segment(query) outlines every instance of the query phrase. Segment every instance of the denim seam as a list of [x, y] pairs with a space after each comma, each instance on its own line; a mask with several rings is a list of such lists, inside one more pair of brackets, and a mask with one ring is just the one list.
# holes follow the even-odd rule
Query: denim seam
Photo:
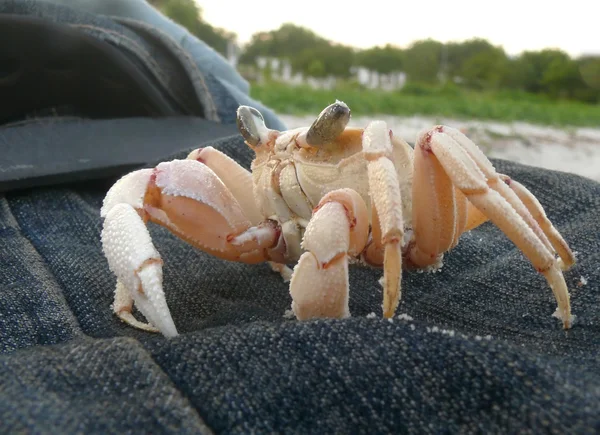
[[133, 31], [139, 30], [131, 26], [137, 26], [146, 31], [156, 33], [160, 42], [164, 44], [167, 40], [172, 49], [176, 50], [176, 54], [186, 58], [188, 65], [182, 65], [185, 70], [192, 67], [196, 77], [189, 77], [193, 83], [196, 78], [204, 91], [204, 95], [197, 95], [202, 102], [206, 112], [205, 117], [210, 120], [217, 122], [221, 121], [217, 112], [217, 108], [215, 103], [204, 78], [204, 73], [198, 67], [188, 52], [182, 49], [174, 38], [159, 29], [150, 27], [139, 21], [118, 17], [111, 17], [120, 24], [125, 25]]
[[[178, 106], [180, 106], [178, 99], [171, 91], [166, 75], [160, 65], [154, 59], [150, 53], [142, 46], [132, 39], [120, 34], [115, 31], [108, 29], [87, 24], [83, 25], [79, 24], [71, 24], [71, 26], [78, 29], [98, 32], [111, 38], [102, 41], [109, 44], [113, 44], [120, 49], [124, 50], [133, 55], [145, 66], [150, 76], [160, 84], [160, 93], [168, 95], [168, 100]], [[97, 36], [92, 34], [92, 36], [100, 40]], [[143, 59], [138, 55], [143, 53]], [[140, 50], [137, 52], [133, 49]]]
[[[196, 406], [194, 406], [192, 399], [180, 389], [169, 375], [162, 367], [148, 349], [139, 340], [132, 337], [120, 336], [116, 336], [108, 338], [102, 338], [92, 337], [83, 333], [66, 342], [57, 343], [52, 345], [54, 347], [59, 346], [66, 346], [71, 345], [76, 346], [78, 342], [86, 342], [91, 343], [91, 346], [97, 346], [98, 344], [111, 342], [129, 342], [134, 341], [136, 344], [136, 350], [148, 357], [148, 364], [158, 371], [163, 375], [164, 382], [168, 382], [173, 391], [179, 394], [187, 403], [190, 409], [201, 423], [204, 426], [214, 435], [215, 430], [209, 426], [204, 417], [203, 418]], [[15, 352], [22, 352], [35, 353], [35, 349], [39, 346], [30, 347], [16, 350]], [[0, 354], [0, 365], [5, 364], [5, 357], [12, 354], [7, 353], [5, 354]], [[29, 385], [22, 382], [18, 376], [16, 379], [24, 388]], [[57, 367], [57, 371], [60, 371], [60, 367]]]
[[117, 336], [109, 338], [100, 338], [92, 337], [85, 335], [95, 341], [118, 340], [133, 340], [139, 345], [139, 349], [143, 351], [149, 358], [155, 366], [169, 381], [174, 390], [176, 390], [188, 403], [191, 409], [193, 409], [199, 420], [214, 434], [215, 432], [213, 428], [209, 426], [204, 417], [200, 413], [199, 409], [194, 405], [192, 399], [184, 391], [180, 389], [168, 373], [163, 368], [148, 349], [144, 345], [140, 340], [132, 337]]
[[[53, 280], [53, 284], [61, 290], [59, 296], [66, 307], [68, 307], [70, 313], [77, 326], [72, 338], [66, 341], [56, 344], [58, 345], [74, 341], [75, 339], [83, 337], [95, 341], [110, 340], [106, 338], [100, 338], [91, 336], [85, 333], [79, 322], [68, 301], [61, 286], [56, 278], [54, 273], [46, 261], [43, 256], [29, 238], [23, 233], [19, 221], [11, 209], [10, 203], [4, 195], [2, 198], [5, 202], [11, 219], [22, 238], [28, 243], [37, 255], [40, 261]], [[126, 339], [135, 340], [153, 363], [164, 375], [168, 379], [172, 386], [182, 397], [186, 399], [199, 418], [210, 431], [214, 434], [214, 430], [206, 423], [206, 419], [202, 417], [198, 409], [193, 404], [192, 400], [177, 386], [173, 380], [139, 339], [131, 337], [121, 337], [117, 336], [110, 339]], [[25, 349], [34, 349], [37, 345], [24, 348]]]
[[[85, 31], [89, 30], [101, 33], [111, 37], [110, 40], [105, 40], [102, 42], [118, 44], [118, 47], [125, 49], [129, 52], [137, 56], [137, 53], [131, 50], [132, 47], [136, 49], [145, 56], [146, 60], [150, 63], [151, 69], [156, 71], [156, 75], [163, 85], [165, 81], [165, 75], [161, 68], [155, 61], [147, 50], [135, 41], [134, 40], [116, 32], [116, 31], [88, 24], [70, 24], [71, 27]], [[122, 40], [128, 43], [126, 44], [121, 44]]]
[[60, 294], [58, 296], [68, 309], [75, 324], [76, 328], [74, 331], [73, 337], [70, 341], [74, 338], [80, 336], [88, 336], [83, 330], [77, 317], [74, 312], [65, 295], [63, 289], [52, 270], [49, 266], [44, 257], [38, 250], [36, 246], [32, 242], [23, 232], [19, 221], [13, 212], [10, 205], [10, 201], [3, 195], [2, 199], [5, 201], [7, 210], [15, 224], [15, 227], [18, 231], [24, 241], [26, 241], [38, 257], [38, 259], [43, 265], [48, 274], [52, 277], [52, 283], [60, 290]]

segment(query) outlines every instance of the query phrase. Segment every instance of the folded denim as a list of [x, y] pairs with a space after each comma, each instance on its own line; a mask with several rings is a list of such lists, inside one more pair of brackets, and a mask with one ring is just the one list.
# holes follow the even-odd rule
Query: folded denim
[[[225, 60], [182, 28], [168, 20], [144, 2], [126, 2], [130, 7], [116, 10], [126, 15], [113, 17], [86, 12], [86, 6], [94, 10], [94, 2], [69, 3], [70, 7], [38, 0], [0, 0], [0, 14], [21, 15], [71, 27], [116, 47], [148, 71], [162, 91], [179, 105], [182, 114], [200, 115], [207, 119], [227, 123], [235, 123], [235, 111], [240, 104], [252, 105], [260, 109], [269, 127], [281, 129], [285, 126], [271, 110], [248, 96], [248, 89], [243, 82], [234, 78], [240, 75]], [[198, 102], [202, 107], [202, 113], [198, 112]], [[107, 2], [107, 7], [113, 2]]]
[[220, 88], [228, 94], [240, 105], [249, 105], [257, 108], [263, 115], [267, 124], [273, 128], [280, 129], [286, 128], [282, 122], [271, 109], [249, 96], [250, 87], [248, 83], [219, 53], [193, 35], [185, 28], [166, 17], [149, 4], [146, 0], [79, 0], [75, 3], [71, 0], [49, 0], [50, 2], [74, 8], [94, 14], [107, 16], [122, 24], [128, 25], [134, 22], [136, 27], [147, 27], [164, 39], [166, 34], [188, 55], [203, 74], [208, 82], [209, 87], [218, 89]]
[[[350, 319], [299, 321], [283, 317], [291, 302], [287, 284], [267, 266], [224, 262], [189, 246], [161, 227], [150, 225], [150, 233], [164, 260], [164, 284], [168, 303], [181, 336], [171, 340], [134, 329], [120, 322], [111, 310], [115, 280], [101, 251], [99, 210], [105, 193], [122, 171], [117, 153], [103, 176], [97, 173], [61, 182], [0, 193], [0, 428], [2, 432], [65, 433], [469, 433], [597, 433], [600, 429], [600, 296], [599, 240], [600, 184], [581, 177], [495, 160], [497, 169], [521, 181], [538, 197], [551, 219], [579, 257], [576, 266], [565, 274], [577, 323], [567, 332], [552, 315], [556, 304], [546, 283], [501, 231], [487, 223], [463, 236], [458, 246], [445, 256], [443, 269], [436, 273], [405, 272], [399, 315], [391, 320], [380, 319], [382, 292], [378, 282], [381, 271], [364, 267], [350, 268]], [[110, 149], [127, 135], [126, 151], [153, 161], [184, 157], [189, 152], [197, 125], [193, 119], [173, 120], [184, 125], [168, 132], [173, 147], [158, 148], [162, 140], [157, 134], [154, 151], [164, 154], [146, 154], [149, 136], [129, 134], [152, 120], [128, 119], [100, 121], [60, 120], [50, 118], [3, 128], [4, 138], [13, 144], [21, 139], [23, 156], [31, 152], [23, 139], [35, 135], [42, 141], [65, 127], [65, 154], [81, 151], [66, 148], [104, 124], [104, 134], [94, 134], [98, 147]], [[90, 23], [90, 17], [46, 3], [0, 1], [0, 7], [20, 8], [60, 17], [60, 22]], [[238, 136], [225, 137], [207, 142], [249, 168], [253, 153]], [[219, 113], [236, 99], [208, 81], [207, 90]], [[118, 32], [148, 45], [144, 28], [137, 25], [120, 25]], [[179, 92], [168, 77], [161, 86], [175, 97]], [[105, 17], [91, 17], [100, 28], [106, 30]], [[165, 57], [150, 57], [162, 69]], [[44, 130], [44, 121], [54, 129]]]
[[95, 15], [103, 15], [115, 20], [133, 20], [159, 30], [167, 34], [181, 46], [195, 61], [200, 69], [230, 84], [244, 94], [248, 94], [250, 88], [248, 83], [224, 58], [208, 45], [194, 36], [186, 29], [162, 14], [145, 0], [45, 0], [48, 2], [73, 8]]
[[[541, 200], [550, 218], [578, 254], [578, 264], [566, 275], [577, 320], [572, 330], [563, 331], [559, 321], [551, 316], [556, 304], [544, 280], [498, 229], [488, 223], [464, 235], [439, 273], [405, 272], [399, 316], [390, 321], [379, 318], [381, 304], [380, 271], [361, 267], [351, 267], [350, 319], [300, 322], [283, 318], [291, 302], [286, 283], [266, 265], [247, 265], [222, 261], [189, 246], [161, 227], [150, 226], [150, 233], [163, 257], [167, 299], [181, 336], [170, 340], [133, 329], [119, 321], [110, 310], [115, 282], [101, 251], [99, 206], [113, 179], [11, 192], [0, 199], [0, 286], [0, 371], [0, 421], [6, 430], [101, 433], [122, 431], [179, 433], [209, 430], [219, 433], [331, 433], [548, 432], [591, 433], [600, 429], [600, 315], [597, 306], [600, 295], [599, 241], [600, 184], [575, 176], [495, 160], [498, 169], [522, 181]], [[248, 167], [253, 155], [237, 136], [211, 144]], [[168, 157], [184, 157], [188, 150]]]

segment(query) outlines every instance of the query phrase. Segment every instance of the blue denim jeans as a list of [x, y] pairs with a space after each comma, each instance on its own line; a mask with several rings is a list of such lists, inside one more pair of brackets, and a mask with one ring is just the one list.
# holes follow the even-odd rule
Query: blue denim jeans
[[[150, 225], [150, 233], [164, 260], [165, 294], [180, 335], [173, 340], [134, 329], [117, 320], [111, 309], [115, 280], [101, 251], [100, 203], [117, 174], [7, 191], [0, 195], [0, 428], [2, 432], [69, 433], [591, 433], [600, 432], [600, 237], [600, 184], [580, 177], [496, 160], [496, 169], [522, 182], [537, 196], [555, 225], [577, 254], [578, 262], [566, 275], [576, 322], [567, 332], [552, 315], [556, 303], [545, 281], [499, 229], [488, 223], [462, 236], [460, 244], [446, 255], [443, 269], [437, 273], [404, 272], [400, 316], [388, 321], [368, 314], [381, 312], [382, 295], [378, 269], [350, 267], [350, 319], [298, 321], [283, 317], [291, 302], [287, 284], [266, 265], [247, 265], [219, 260], [186, 244], [161, 227]], [[236, 134], [209, 142], [248, 168], [253, 153]], [[164, 152], [164, 160], [186, 156], [191, 144]], [[147, 143], [132, 136], [127, 146], [132, 153], [142, 152]], [[221, 107], [221, 94], [208, 88], [216, 107]]]
[[184, 114], [195, 114], [191, 102], [201, 103], [203, 110], [201, 114], [206, 119], [228, 123], [235, 123], [235, 111], [240, 104], [251, 105], [260, 110], [268, 126], [279, 129], [285, 127], [273, 111], [248, 96], [249, 86], [234, 69], [212, 49], [179, 26], [167, 19], [142, 0], [110, 1], [78, 1], [0, 0], [0, 14], [11, 14], [44, 20], [69, 27], [118, 48], [137, 64], [142, 65], [166, 97], [177, 102], [176, 106], [185, 108]]

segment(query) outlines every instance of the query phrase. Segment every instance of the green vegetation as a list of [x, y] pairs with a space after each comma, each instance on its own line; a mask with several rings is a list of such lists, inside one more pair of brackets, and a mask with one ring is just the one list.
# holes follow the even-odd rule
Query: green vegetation
[[227, 51], [227, 46], [230, 41], [234, 41], [237, 37], [235, 33], [222, 29], [214, 27], [202, 19], [202, 11], [198, 4], [193, 0], [149, 0], [149, 3], [158, 9], [165, 15], [169, 17], [174, 21], [187, 28], [187, 30], [218, 52], [225, 55]]
[[469, 119], [482, 119], [504, 121], [520, 121], [561, 126], [600, 126], [600, 105], [593, 105], [575, 101], [553, 101], [552, 98], [515, 91], [482, 91], [464, 90], [454, 86], [439, 86], [407, 85], [402, 91], [388, 92], [362, 89], [356, 84], [347, 83], [332, 90], [317, 90], [306, 87], [292, 87], [278, 83], [272, 83], [263, 85], [253, 84], [251, 90], [253, 97], [281, 113], [316, 115], [327, 105], [338, 99], [347, 103], [351, 108], [354, 115], [365, 115], [386, 114], [404, 116], [421, 115], [439, 117], [449, 117]]
[[[600, 126], [600, 56], [584, 56], [574, 59], [561, 50], [551, 49], [524, 52], [515, 57], [508, 56], [503, 49], [479, 38], [458, 42], [442, 43], [431, 39], [416, 41], [405, 49], [389, 45], [362, 50], [334, 43], [305, 28], [288, 23], [276, 30], [256, 33], [240, 57], [240, 71], [251, 71], [256, 68], [258, 58], [262, 56], [289, 60], [293, 72], [315, 77], [334, 76], [340, 84], [332, 91], [316, 90], [306, 87], [292, 87], [279, 83], [264, 85], [253, 84], [252, 96], [282, 113], [315, 114], [337, 98], [348, 102], [355, 114], [368, 114], [421, 115], [528, 122], [557, 125]], [[203, 20], [201, 10], [195, 0], [148, 0], [156, 7], [220, 53], [225, 54], [228, 42], [237, 40], [235, 33], [214, 27]], [[401, 91], [391, 92], [367, 90], [352, 82], [352, 68], [359, 66], [384, 74], [401, 71], [406, 74], [407, 84]], [[270, 74], [267, 70], [262, 78], [269, 80]]]
[[398, 71], [405, 72], [409, 84], [444, 85], [450, 83], [467, 90], [526, 92], [549, 97], [555, 100], [574, 100], [595, 104], [600, 103], [600, 56], [584, 56], [573, 60], [566, 52], [555, 49], [547, 49], [539, 51], [527, 51], [516, 57], [509, 57], [502, 47], [495, 46], [483, 39], [477, 38], [461, 42], [442, 43], [431, 39], [416, 41], [405, 49], [389, 45], [362, 50], [333, 43], [307, 29], [288, 23], [275, 30], [255, 34], [239, 61], [245, 65], [255, 65], [259, 56], [288, 59], [294, 72], [317, 77], [332, 76], [344, 79], [349, 77], [351, 67], [361, 66], [383, 74]]

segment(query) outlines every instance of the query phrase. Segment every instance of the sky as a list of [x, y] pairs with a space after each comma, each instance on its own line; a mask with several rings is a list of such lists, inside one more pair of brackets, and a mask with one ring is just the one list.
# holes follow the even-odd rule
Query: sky
[[540, 50], [546, 48], [560, 48], [574, 57], [584, 54], [600, 54], [600, 0], [558, 0], [554, 1], [522, 0], [498, 0], [494, 1], [452, 0], [448, 1], [414, 0], [410, 1], [390, 0], [363, 0], [360, 6], [349, 6], [350, 1], [318, 0], [285, 1], [281, 0], [196, 0], [203, 12], [203, 18], [211, 24], [237, 33], [239, 43], [247, 43], [255, 32], [278, 29], [285, 21], [309, 28], [318, 34], [330, 40], [359, 48], [366, 48], [389, 43], [403, 48], [416, 40], [430, 38], [443, 42], [462, 41], [475, 37], [480, 37], [503, 47], [508, 54], [515, 55], [525, 50]]

